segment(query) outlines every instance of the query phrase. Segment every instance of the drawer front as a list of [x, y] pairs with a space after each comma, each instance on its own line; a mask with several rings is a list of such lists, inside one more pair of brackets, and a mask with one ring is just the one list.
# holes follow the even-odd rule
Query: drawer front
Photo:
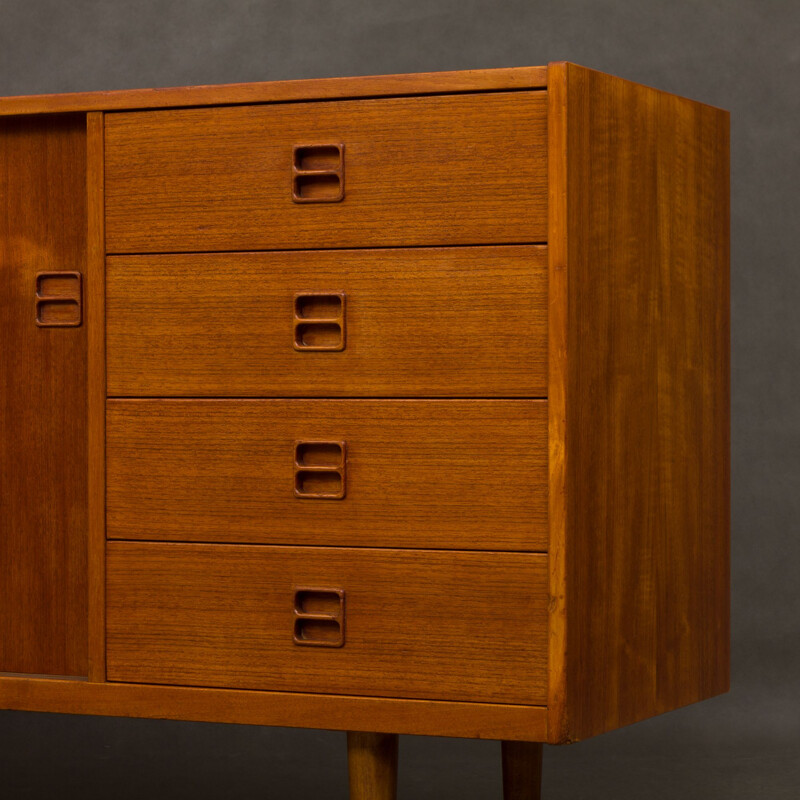
[[107, 265], [107, 361], [109, 394], [126, 396], [382, 396], [542, 396], [546, 394], [547, 261], [545, 247], [498, 247], [324, 251], [110, 257]]
[[547, 549], [547, 401], [521, 400], [174, 400], [109, 400], [107, 412], [107, 529], [109, 538], [246, 543], [299, 544], [543, 551]]
[[109, 253], [129, 253], [369, 246], [545, 242], [547, 237], [546, 92], [522, 92], [192, 109], [109, 114], [106, 123], [106, 240]]
[[539, 704], [546, 702], [547, 560], [546, 555], [401, 550], [127, 543], [109, 543], [107, 577], [107, 679], [114, 681], [396, 697]]

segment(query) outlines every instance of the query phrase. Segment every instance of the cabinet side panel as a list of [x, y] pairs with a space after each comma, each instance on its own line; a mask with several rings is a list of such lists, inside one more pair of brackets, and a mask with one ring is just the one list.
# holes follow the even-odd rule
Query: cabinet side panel
[[559, 61], [548, 67], [548, 271], [548, 476], [549, 580], [548, 651], [548, 740], [558, 742], [566, 737], [569, 729], [568, 708], [566, 704], [567, 612], [566, 597], [566, 454], [567, 346], [569, 296], [567, 278], [567, 182], [566, 113], [568, 64]]
[[[74, 299], [82, 290], [75, 272], [84, 273], [86, 252], [86, 131], [84, 114], [60, 117], [10, 118], [0, 121], [0, 341], [2, 345], [0, 396], [0, 503], [0, 671], [81, 676], [87, 674], [87, 491], [86, 328]], [[68, 295], [73, 301], [49, 300], [36, 306], [37, 282], [40, 295], [50, 298]], [[37, 279], [38, 273], [73, 273]]]
[[571, 65], [567, 67], [566, 138], [566, 222], [568, 282], [566, 400], [566, 701], [560, 740], [580, 739], [724, 692], [729, 686], [729, 122], [726, 112]]

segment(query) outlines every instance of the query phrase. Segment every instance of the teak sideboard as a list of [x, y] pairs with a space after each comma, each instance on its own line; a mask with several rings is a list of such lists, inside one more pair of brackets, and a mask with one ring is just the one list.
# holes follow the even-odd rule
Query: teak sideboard
[[398, 733], [501, 739], [506, 799], [538, 798], [542, 745], [577, 741], [726, 691], [729, 684], [729, 121], [728, 112], [567, 63], [542, 67], [0, 99], [0, 335], [3, 343], [0, 472], [0, 708], [348, 730], [351, 798], [394, 798]]

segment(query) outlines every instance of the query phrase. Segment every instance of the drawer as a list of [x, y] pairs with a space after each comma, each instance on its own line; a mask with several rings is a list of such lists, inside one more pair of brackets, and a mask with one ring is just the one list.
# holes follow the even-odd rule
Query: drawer
[[337, 548], [313, 548], [110, 542], [107, 569], [107, 668], [110, 681], [415, 698], [539, 704], [546, 701], [547, 563], [546, 555]]
[[108, 258], [106, 291], [108, 390], [111, 395], [234, 396], [543, 396], [546, 392], [547, 256], [545, 247], [510, 246], [465, 248], [301, 251], [227, 254], [124, 256]]
[[337, 247], [546, 242], [547, 235], [547, 103], [544, 91], [167, 110], [109, 114], [106, 118], [106, 244], [110, 253], [244, 250]]
[[547, 550], [547, 401], [519, 400], [172, 400], [109, 400], [107, 410], [107, 530], [109, 538], [210, 542], [522, 550]]

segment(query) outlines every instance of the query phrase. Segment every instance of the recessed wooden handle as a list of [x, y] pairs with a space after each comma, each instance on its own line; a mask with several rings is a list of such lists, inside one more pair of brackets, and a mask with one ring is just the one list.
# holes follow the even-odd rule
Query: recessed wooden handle
[[79, 327], [82, 323], [82, 274], [76, 271], [56, 271], [52, 272], [41, 272], [36, 275], [35, 296], [35, 322], [38, 327]]
[[301, 292], [294, 296], [293, 340], [295, 349], [299, 351], [341, 351], [345, 349], [346, 336], [345, 317], [345, 294], [341, 292], [330, 293], [320, 292]]
[[340, 202], [344, 197], [344, 145], [340, 143], [313, 144], [295, 145], [293, 149], [292, 180], [292, 199], [296, 203]]
[[293, 639], [295, 644], [303, 646], [339, 647], [344, 646], [345, 622], [345, 590], [313, 587], [296, 587], [294, 591], [294, 616]]
[[294, 493], [296, 497], [306, 499], [343, 499], [346, 492], [346, 443], [342, 441], [297, 441], [295, 445], [294, 468]]

